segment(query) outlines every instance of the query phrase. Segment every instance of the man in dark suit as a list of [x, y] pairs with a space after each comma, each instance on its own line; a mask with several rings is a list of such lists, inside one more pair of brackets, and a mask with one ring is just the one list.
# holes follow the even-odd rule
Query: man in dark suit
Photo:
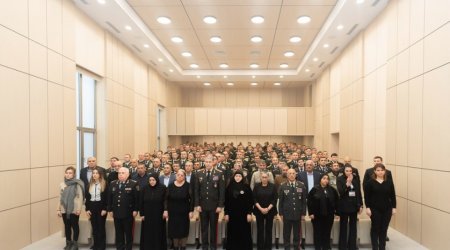
[[139, 185], [136, 181], [129, 179], [129, 168], [121, 167], [118, 171], [118, 180], [113, 181], [109, 187], [108, 198], [108, 210], [114, 219], [116, 249], [131, 250], [133, 241], [132, 238], [132, 233], [133, 223], [138, 211], [138, 201]]
[[[87, 167], [81, 169], [80, 172], [80, 178], [83, 182], [85, 186], [85, 187], [89, 187], [89, 182], [92, 176], [92, 172], [94, 169], [98, 169], [98, 170], [104, 177], [105, 169], [99, 166], [97, 166], [97, 162], [95, 157], [89, 157], [87, 160]], [[90, 189], [86, 188], [86, 192], [87, 191]]]
[[159, 182], [167, 187], [172, 183], [175, 181], [176, 177], [174, 173], [172, 171], [172, 166], [168, 163], [166, 163], [163, 169], [163, 175], [159, 176]]
[[[205, 159], [205, 168], [196, 173], [195, 190], [194, 194], [195, 200], [195, 205], [200, 215], [201, 228], [202, 246], [204, 250], [208, 249], [215, 250], [217, 247], [217, 230], [218, 216], [224, 207], [225, 195], [225, 188], [224, 177], [222, 171], [213, 168], [213, 160], [211, 155], [208, 155]], [[208, 228], [209, 230], [209, 238], [208, 235]]]
[[320, 182], [320, 173], [317, 172], [313, 170], [314, 166], [314, 164], [312, 160], [307, 160], [305, 164], [305, 167], [306, 171], [298, 173], [298, 180], [304, 183], [307, 188], [308, 193], [314, 186], [319, 184]]

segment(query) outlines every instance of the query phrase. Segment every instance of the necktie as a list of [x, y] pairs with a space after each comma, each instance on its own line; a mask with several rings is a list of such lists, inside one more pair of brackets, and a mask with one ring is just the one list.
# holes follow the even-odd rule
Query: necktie
[[210, 181], [210, 171], [208, 171], [207, 174], [207, 181]]

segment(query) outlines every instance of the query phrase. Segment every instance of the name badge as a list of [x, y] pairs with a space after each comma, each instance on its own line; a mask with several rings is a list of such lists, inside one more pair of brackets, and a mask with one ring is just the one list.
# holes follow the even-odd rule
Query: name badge
[[133, 189], [131, 188], [125, 188], [126, 191], [131, 191]]
[[355, 191], [349, 191], [349, 197], [355, 197], [356, 195]]
[[218, 181], [219, 180], [218, 176], [214, 176], [213, 179], [213, 181]]
[[297, 192], [300, 193], [302, 193], [303, 188], [302, 190], [302, 188], [297, 188]]

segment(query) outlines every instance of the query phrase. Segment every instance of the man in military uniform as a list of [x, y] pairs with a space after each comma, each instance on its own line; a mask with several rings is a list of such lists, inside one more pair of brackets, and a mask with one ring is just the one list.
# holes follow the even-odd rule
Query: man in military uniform
[[[217, 230], [218, 216], [224, 207], [225, 193], [224, 177], [222, 171], [213, 168], [213, 160], [211, 155], [208, 155], [205, 159], [205, 169], [198, 171], [196, 175], [195, 188], [195, 206], [200, 214], [202, 247], [205, 250], [209, 249], [214, 250], [217, 248]], [[208, 238], [208, 228], [210, 233]]]
[[296, 180], [296, 171], [293, 169], [289, 169], [287, 173], [288, 180], [280, 186], [279, 193], [279, 209], [278, 209], [280, 217], [283, 222], [283, 234], [284, 244], [285, 250], [291, 249], [290, 246], [291, 231], [293, 231], [293, 241], [294, 249], [299, 249], [300, 245], [301, 225], [301, 221], [303, 220], [306, 213], [306, 198], [307, 194], [306, 187], [302, 182]]
[[129, 179], [129, 168], [121, 167], [118, 171], [118, 180], [111, 182], [108, 198], [108, 210], [114, 219], [116, 248], [119, 250], [131, 250], [133, 242], [132, 235], [132, 230], [134, 219], [138, 211], [138, 198], [139, 186], [136, 181]]

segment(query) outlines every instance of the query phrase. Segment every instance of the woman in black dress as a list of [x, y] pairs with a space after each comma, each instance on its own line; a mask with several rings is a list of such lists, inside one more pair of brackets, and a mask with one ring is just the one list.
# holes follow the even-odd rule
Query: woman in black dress
[[182, 250], [186, 249], [186, 244], [189, 233], [190, 220], [193, 215], [193, 209], [194, 207], [190, 185], [185, 179], [186, 178], [186, 174], [184, 170], [180, 169], [176, 174], [176, 179], [173, 183], [169, 185], [167, 195], [168, 221], [168, 232], [169, 238], [173, 239], [174, 250]]
[[[339, 250], [345, 250], [347, 249], [352, 250], [356, 250], [357, 230], [357, 214], [362, 212], [362, 197], [361, 193], [360, 182], [358, 178], [353, 173], [353, 168], [350, 164], [346, 164], [344, 168], [344, 175], [338, 177], [337, 182], [337, 188], [340, 196], [338, 208], [340, 217]], [[347, 227], [349, 229], [347, 235]]]
[[396, 197], [394, 183], [386, 178], [386, 169], [384, 165], [379, 163], [374, 166], [374, 172], [371, 178], [365, 187], [365, 194], [366, 214], [371, 218], [371, 236], [372, 248], [378, 250], [385, 250], [387, 231], [391, 218], [396, 212]]
[[226, 190], [225, 195], [225, 219], [228, 223], [227, 226], [227, 242], [226, 249], [233, 250], [243, 250], [252, 249], [251, 225], [250, 223], [252, 218], [251, 214], [253, 209], [253, 204], [254, 202], [252, 192], [249, 185], [244, 180], [244, 174], [239, 170], [234, 173]]
[[312, 222], [313, 226], [313, 237], [314, 245], [316, 250], [326, 250], [331, 249], [330, 239], [332, 227], [336, 210], [338, 199], [338, 194], [335, 188], [328, 184], [330, 180], [328, 175], [324, 173], [321, 176], [320, 183], [311, 189], [308, 195], [307, 202], [308, 208], [308, 212]]
[[277, 209], [276, 206], [278, 197], [277, 190], [274, 184], [270, 183], [268, 179], [268, 174], [264, 172], [260, 175], [261, 183], [256, 184], [253, 190], [253, 194], [255, 205], [253, 212], [256, 217], [257, 229], [257, 250], [268, 250], [272, 249], [272, 235], [273, 221], [274, 217], [277, 213]]
[[167, 212], [165, 212], [166, 202], [166, 187], [162, 184], [159, 183], [159, 175], [155, 173], [150, 175], [149, 180], [149, 184], [142, 189], [140, 193], [140, 214], [142, 221], [141, 229], [140, 248], [142, 250], [167, 250], [166, 227], [165, 217], [167, 219]]

